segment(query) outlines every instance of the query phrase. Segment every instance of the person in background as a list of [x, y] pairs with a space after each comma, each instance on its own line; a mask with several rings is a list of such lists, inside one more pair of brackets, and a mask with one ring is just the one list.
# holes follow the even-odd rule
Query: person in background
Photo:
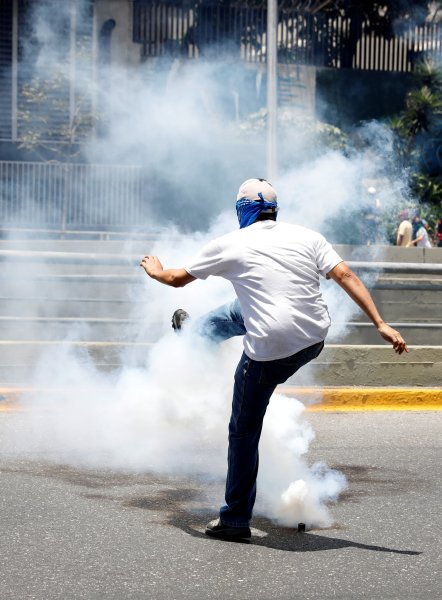
[[403, 210], [398, 214], [401, 220], [397, 231], [396, 244], [398, 246], [406, 247], [410, 244], [412, 237], [412, 225], [409, 219], [409, 215], [407, 210]]
[[[397, 354], [409, 351], [400, 333], [383, 321], [366, 287], [320, 233], [295, 224], [276, 221], [278, 210], [277, 195], [272, 185], [264, 179], [253, 178], [244, 182], [238, 191], [236, 206], [239, 228], [210, 242], [183, 268], [164, 268], [157, 256], [144, 256], [140, 265], [149, 277], [163, 284], [178, 288], [209, 276], [219, 276], [231, 282], [237, 296], [234, 302], [214, 310], [203, 318], [205, 327], [198, 327], [206, 338], [219, 342], [233, 336], [243, 336], [244, 350], [235, 373], [231, 419], [229, 425], [228, 467], [225, 496], [226, 504], [221, 507], [218, 518], [208, 524], [205, 531], [208, 536], [229, 539], [249, 538], [252, 534], [249, 526], [255, 501], [258, 466], [258, 447], [263, 421], [270, 398], [278, 385], [284, 382], [302, 367], [320, 355], [331, 322], [320, 288], [320, 276], [335, 281], [368, 316], [381, 337], [391, 345]], [[179, 308], [174, 314], [173, 327], [180, 329], [180, 322], [188, 314]]]
[[[416, 209], [412, 218], [412, 241], [416, 240], [417, 235], [417, 231], [421, 226], [421, 216], [420, 209]], [[409, 245], [413, 245], [415, 244], [411, 244]]]
[[435, 234], [435, 242], [437, 246], [437, 247], [442, 248], [442, 217], [440, 217], [437, 222]]
[[416, 237], [411, 243], [411, 245], [415, 245], [416, 247], [431, 248], [433, 247], [429, 239], [428, 232], [428, 223], [425, 219], [421, 219], [418, 227], [416, 233]]
[[374, 244], [382, 243], [382, 236], [380, 230], [380, 226], [382, 222], [382, 217], [381, 213], [382, 209], [381, 202], [377, 195], [377, 190], [373, 187], [368, 187], [367, 192], [368, 200], [364, 209], [363, 208], [363, 213], [365, 228], [366, 242], [368, 246]]

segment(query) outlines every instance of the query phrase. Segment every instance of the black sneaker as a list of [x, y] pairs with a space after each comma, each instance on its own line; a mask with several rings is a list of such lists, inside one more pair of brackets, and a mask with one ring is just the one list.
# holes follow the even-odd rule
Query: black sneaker
[[206, 527], [205, 531], [206, 535], [213, 537], [225, 539], [242, 539], [251, 537], [251, 529], [247, 526], [233, 526], [226, 524], [222, 523], [221, 519], [219, 518], [210, 522]]
[[172, 328], [176, 331], [181, 329], [184, 322], [185, 321], [189, 318], [189, 314], [184, 310], [182, 309], [178, 309], [173, 313], [172, 318]]

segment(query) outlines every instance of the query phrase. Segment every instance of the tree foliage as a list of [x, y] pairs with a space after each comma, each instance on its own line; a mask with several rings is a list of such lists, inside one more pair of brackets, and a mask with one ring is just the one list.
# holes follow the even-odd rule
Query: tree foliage
[[421, 203], [426, 205], [427, 218], [431, 226], [442, 209], [442, 72], [429, 60], [425, 60], [415, 72], [415, 88], [408, 93], [405, 110], [393, 120], [391, 124], [396, 133], [396, 143], [399, 156], [402, 158], [403, 164], [409, 171], [412, 190]]
[[[81, 153], [81, 143], [91, 134], [100, 118], [94, 104], [94, 84], [90, 67], [92, 59], [90, 39], [80, 35], [76, 41], [74, 61], [69, 51], [60, 54], [59, 62], [44, 72], [35, 70], [30, 79], [25, 82], [19, 90], [20, 106], [18, 116], [20, 147], [33, 152], [44, 161], [48, 158], [59, 160], [75, 159]], [[72, 61], [78, 68], [72, 70]]]

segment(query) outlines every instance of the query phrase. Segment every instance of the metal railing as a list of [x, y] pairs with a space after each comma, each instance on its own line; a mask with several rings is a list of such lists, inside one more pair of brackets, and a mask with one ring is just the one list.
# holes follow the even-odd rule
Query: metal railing
[[[279, 63], [300, 64], [323, 67], [404, 72], [412, 71], [417, 61], [431, 54], [436, 60], [442, 58], [442, 26], [437, 23], [416, 26], [408, 24], [392, 36], [384, 37], [372, 32], [368, 23], [359, 18], [351, 17], [330, 17], [325, 13], [313, 14], [299, 11], [285, 3], [280, 3], [277, 34]], [[145, 57], [176, 56], [191, 58], [218, 55], [221, 50], [235, 54], [245, 61], [257, 63], [265, 62], [267, 41], [266, 26], [267, 13], [265, 3], [239, 3], [223, 5], [212, 2], [146, 1], [134, 3], [133, 24], [133, 41], [142, 44]]]
[[5, 227], [52, 227], [63, 230], [70, 229], [112, 228], [133, 227], [139, 226], [149, 209], [143, 200], [143, 169], [139, 166], [103, 165], [0, 161], [0, 226]]

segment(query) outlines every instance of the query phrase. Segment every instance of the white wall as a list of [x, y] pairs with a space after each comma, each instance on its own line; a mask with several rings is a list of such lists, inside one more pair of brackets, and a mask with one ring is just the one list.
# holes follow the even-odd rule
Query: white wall
[[136, 65], [140, 64], [141, 45], [133, 43], [132, 39], [133, 9], [133, 4], [132, 0], [96, 0], [95, 5], [95, 18], [97, 35], [98, 35], [104, 23], [109, 19], [114, 19], [116, 24], [111, 37], [111, 62], [126, 65]]

